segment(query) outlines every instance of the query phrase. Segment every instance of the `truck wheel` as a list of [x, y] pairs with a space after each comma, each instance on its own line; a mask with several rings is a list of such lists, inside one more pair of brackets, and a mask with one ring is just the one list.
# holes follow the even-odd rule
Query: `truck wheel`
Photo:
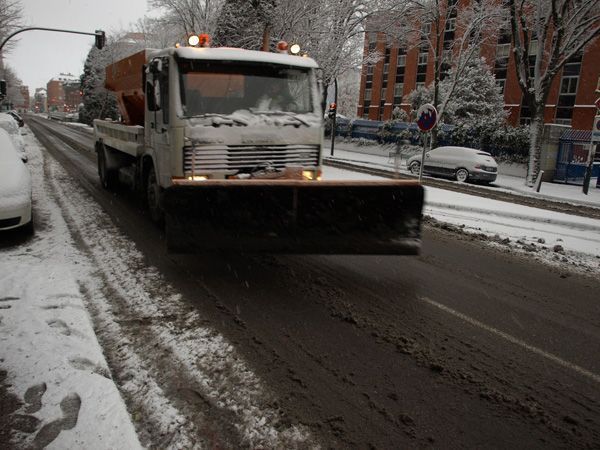
[[118, 172], [113, 169], [108, 169], [106, 166], [106, 149], [103, 145], [99, 145], [97, 153], [98, 167], [98, 171], [101, 183], [103, 187], [107, 190], [114, 191], [118, 186]]
[[151, 168], [146, 181], [146, 187], [145, 191], [146, 197], [146, 202], [153, 222], [162, 227], [164, 223], [164, 212], [161, 203], [161, 189], [158, 184], [154, 168]]

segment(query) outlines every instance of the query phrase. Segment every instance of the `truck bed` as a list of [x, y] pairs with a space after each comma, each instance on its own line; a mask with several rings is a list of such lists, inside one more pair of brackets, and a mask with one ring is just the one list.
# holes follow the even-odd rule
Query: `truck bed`
[[135, 157], [139, 156], [143, 153], [144, 145], [144, 127], [137, 125], [124, 125], [120, 123], [104, 120], [95, 119], [94, 122], [94, 128], [96, 139], [102, 139], [105, 145], [123, 152]]

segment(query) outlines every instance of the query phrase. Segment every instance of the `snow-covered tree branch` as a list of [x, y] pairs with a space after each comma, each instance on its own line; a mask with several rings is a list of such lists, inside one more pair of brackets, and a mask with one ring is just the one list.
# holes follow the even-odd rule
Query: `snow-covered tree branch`
[[[524, 104], [529, 107], [532, 122], [527, 184], [532, 185], [540, 170], [541, 147], [544, 121], [544, 112], [546, 103], [553, 81], [567, 62], [581, 53], [588, 44], [600, 36], [600, 0], [507, 0], [518, 81], [523, 94]], [[529, 72], [533, 64], [533, 73]]]
[[[438, 110], [439, 119], [443, 121], [447, 106], [453, 97], [458, 83], [467, 67], [480, 56], [482, 43], [496, 38], [496, 32], [504, 19], [503, 9], [496, 0], [485, 0], [473, 1], [466, 5], [460, 4], [460, 12], [458, 2], [449, 0], [415, 0], [404, 3], [402, 20], [397, 19], [397, 25], [392, 27], [399, 44], [407, 48], [419, 48], [420, 52], [433, 59], [433, 78], [430, 85], [433, 95], [431, 101]], [[440, 92], [440, 82], [446, 78], [444, 93]]]
[[215, 31], [218, 18], [223, 6], [224, 0], [149, 0], [148, 4], [152, 8], [158, 9], [164, 12], [161, 21], [170, 28], [175, 28], [176, 32], [181, 35], [180, 38], [186, 35], [194, 33], [207, 33], [213, 35]]

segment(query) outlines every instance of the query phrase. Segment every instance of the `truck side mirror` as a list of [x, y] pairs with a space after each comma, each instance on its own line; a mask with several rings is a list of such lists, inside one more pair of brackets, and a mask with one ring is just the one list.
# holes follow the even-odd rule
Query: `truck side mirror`
[[7, 92], [7, 85], [5, 80], [0, 80], [0, 95], [2, 96], [6, 96]]
[[154, 86], [149, 80], [146, 84], [146, 97], [149, 111], [156, 111], [157, 109], [155, 91]]
[[150, 72], [153, 74], [159, 74], [162, 70], [162, 62], [160, 59], [156, 58], [157, 59], [153, 59], [150, 63]]

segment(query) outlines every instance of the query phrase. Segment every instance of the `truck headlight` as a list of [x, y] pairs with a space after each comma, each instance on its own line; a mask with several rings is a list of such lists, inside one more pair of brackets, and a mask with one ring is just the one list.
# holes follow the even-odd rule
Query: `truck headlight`
[[303, 170], [302, 173], [304, 179], [311, 180], [321, 180], [321, 171], [319, 170]]

